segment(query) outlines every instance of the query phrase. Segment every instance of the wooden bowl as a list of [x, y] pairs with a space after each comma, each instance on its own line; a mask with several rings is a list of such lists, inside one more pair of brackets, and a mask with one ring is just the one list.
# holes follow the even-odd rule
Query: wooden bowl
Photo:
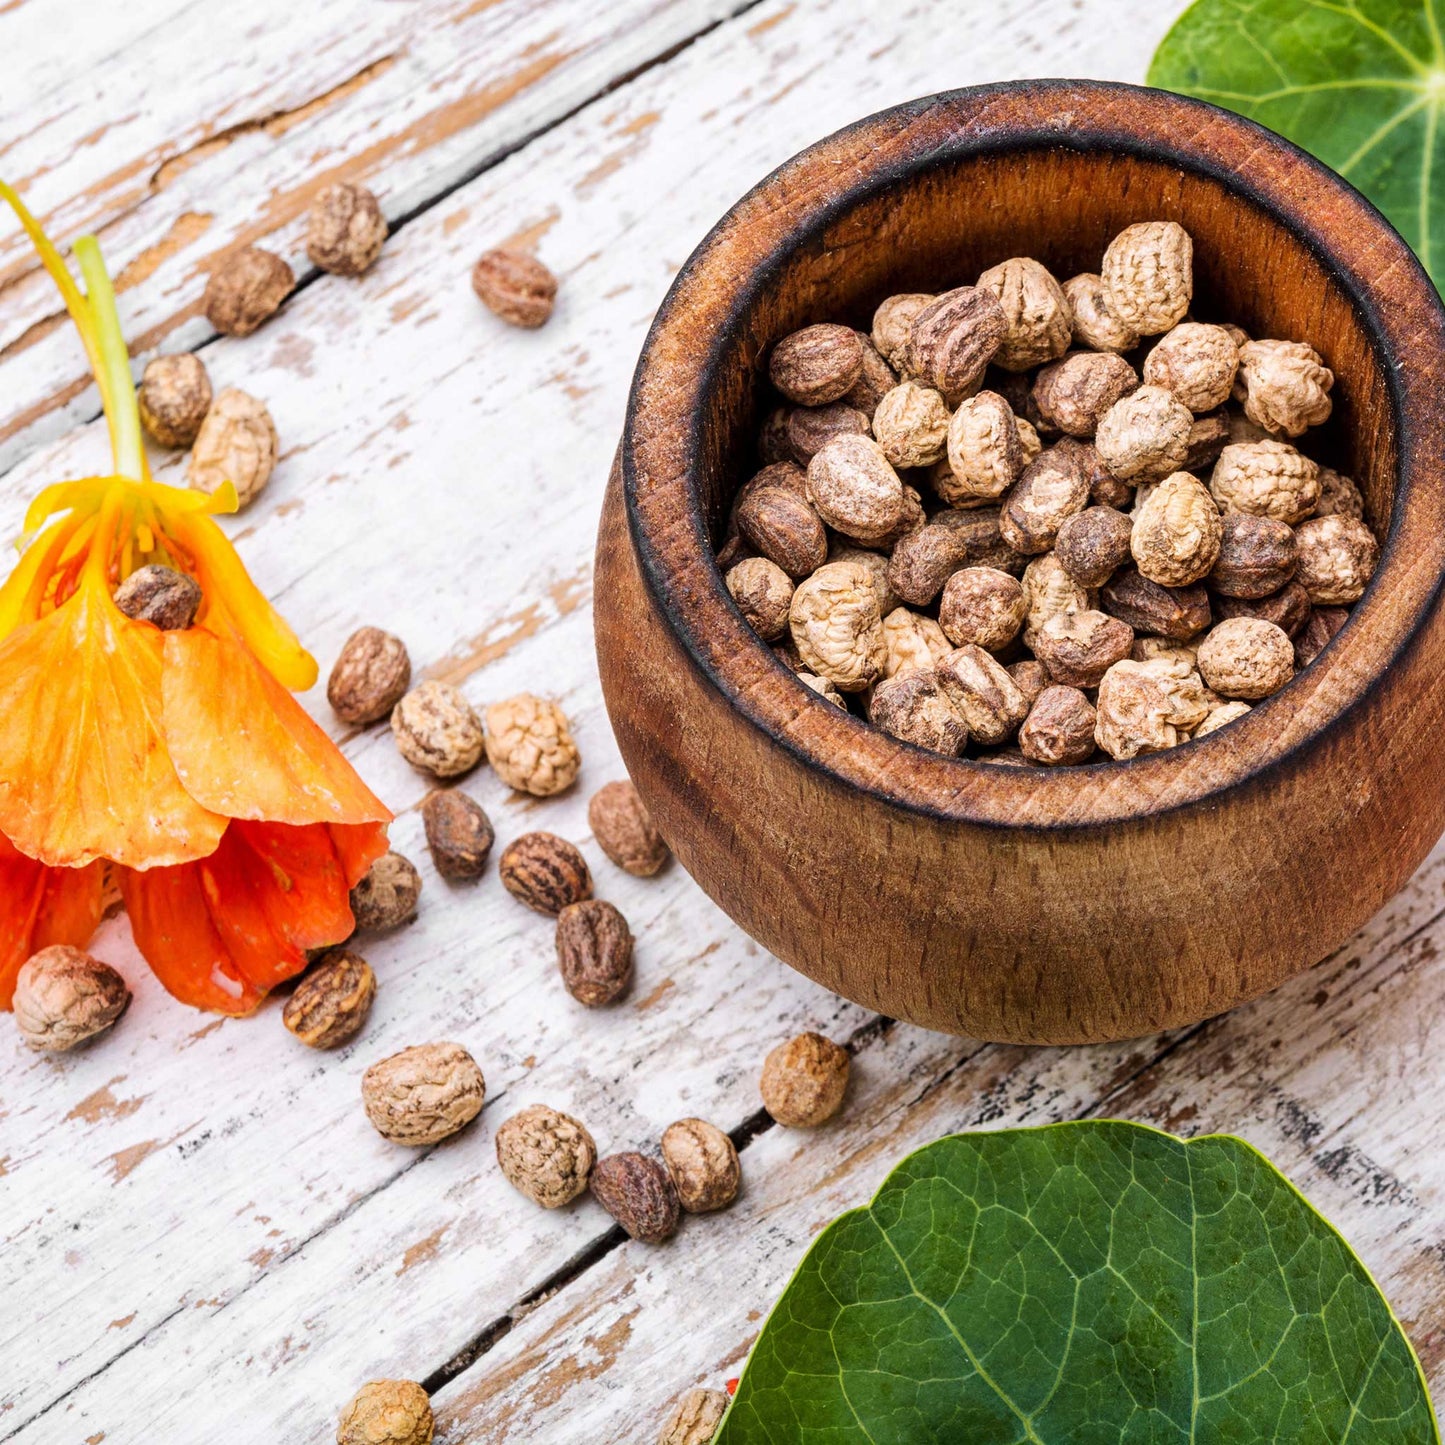
[[[1405, 883], [1445, 826], [1445, 633], [1439, 596], [1445, 561], [1445, 315], [1426, 273], [1384, 218], [1340, 177], [1262, 127], [1202, 103], [1136, 87], [1061, 81], [986, 86], [919, 100], [862, 121], [801, 153], [762, 182], [724, 217], [686, 264], [658, 313], [639, 363], [601, 523], [596, 572], [596, 638], [609, 712], [631, 776], [682, 863], [729, 915], [772, 952], [834, 991], [895, 1018], [987, 1039], [1047, 1043], [1109, 1040], [1195, 1022], [1264, 992], [1333, 951]], [[1175, 218], [1195, 239], [1195, 315], [1240, 323], [1253, 336], [1309, 340], [1336, 372], [1335, 411], [1321, 442], [1359, 483], [1384, 549], [1377, 575], [1340, 635], [1294, 682], [1228, 729], [1167, 753], [1070, 769], [1023, 769], [948, 759], [894, 740], [812, 694], [748, 629], [712, 560], [733, 491], [758, 465], [753, 441], [765, 385], [759, 364], [779, 337], [811, 321], [847, 319], [862, 327], [886, 294], [961, 285], [1010, 255], [1036, 256], [1061, 278], [1097, 269], [1106, 243], [1129, 222]]]

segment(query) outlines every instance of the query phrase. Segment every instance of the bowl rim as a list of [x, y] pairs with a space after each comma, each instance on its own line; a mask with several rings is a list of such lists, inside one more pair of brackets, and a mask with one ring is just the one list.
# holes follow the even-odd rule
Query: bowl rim
[[[1423, 629], [1445, 589], [1445, 505], [1428, 480], [1445, 477], [1445, 421], [1430, 395], [1445, 390], [1445, 306], [1413, 252], [1379, 210], [1341, 176], [1292, 143], [1252, 121], [1203, 101], [1120, 82], [1028, 79], [942, 92], [885, 109], [826, 136], [776, 168], [726, 212], [683, 265], [652, 321], [631, 386], [618, 459], [628, 528], [644, 585], [690, 664], [742, 717], [830, 783], [931, 818], [986, 826], [1070, 831], [1131, 822], [1204, 803], [1246, 783], [1281, 779], [1344, 723]], [[1031, 768], [944, 757], [892, 737], [811, 692], [744, 621], [715, 562], [697, 487], [704, 441], [703, 410], [733, 329], [745, 323], [751, 303], [785, 257], [880, 191], [927, 169], [982, 157], [1044, 149], [1125, 153], [1223, 184], [1290, 231], [1310, 250], [1356, 312], [1383, 374], [1397, 445], [1393, 513], [1374, 578], [1343, 628], [1309, 669], [1232, 725], [1178, 749], [1080, 768]], [[809, 178], [822, 175], [830, 182], [821, 203]], [[1411, 347], [1409, 372], [1401, 363], [1405, 342]]]

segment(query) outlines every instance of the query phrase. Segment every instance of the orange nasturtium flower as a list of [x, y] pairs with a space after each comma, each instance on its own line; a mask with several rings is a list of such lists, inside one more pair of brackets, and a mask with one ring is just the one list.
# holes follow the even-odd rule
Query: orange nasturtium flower
[[[211, 514], [237, 508], [230, 482], [211, 496], [156, 483], [148, 471], [132, 377], [111, 284], [93, 236], [74, 243], [85, 291], [12, 190], [0, 182], [0, 196], [17, 212], [80, 333], [101, 393], [112, 445], [114, 474], [55, 484], [39, 494], [25, 518], [22, 557], [0, 590], [0, 1007], [9, 1007], [18, 968], [35, 949], [55, 942], [84, 946], [100, 920], [104, 869], [109, 865], [123, 895], [137, 945], [168, 991], [189, 1004], [235, 1014], [251, 1011], [270, 987], [303, 968], [307, 950], [340, 941], [353, 929], [348, 890], [385, 849], [388, 812], [290, 693], [314, 683], [317, 665], [255, 586]], [[204, 597], [192, 627], [168, 632], [120, 613], [111, 593], [133, 570], [158, 563], [194, 577]]]

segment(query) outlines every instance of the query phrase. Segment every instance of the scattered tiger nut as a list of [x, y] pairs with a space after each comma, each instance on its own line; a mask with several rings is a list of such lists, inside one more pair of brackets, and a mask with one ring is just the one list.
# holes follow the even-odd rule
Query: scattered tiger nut
[[1129, 657], [1134, 640], [1133, 629], [1118, 619], [1096, 610], [1084, 610], [1052, 616], [1038, 631], [1034, 650], [1055, 683], [1078, 688], [1095, 687], [1113, 664]]
[[948, 699], [967, 725], [969, 736], [985, 746], [999, 745], [1011, 738], [1027, 714], [1028, 707], [1018, 686], [1008, 672], [993, 656], [976, 645], [966, 644], [947, 655], [937, 666], [935, 675]]
[[624, 1152], [599, 1159], [591, 1171], [589, 1185], [593, 1196], [633, 1240], [651, 1244], [663, 1243], [677, 1231], [680, 1215], [680, 1204], [671, 1177], [661, 1163], [637, 1152]]
[[691, 1214], [712, 1212], [730, 1206], [736, 1198], [741, 1184], [740, 1162], [736, 1149], [727, 1134], [708, 1122], [697, 1118], [686, 1118], [670, 1125], [662, 1135], [661, 1148], [664, 1163], [671, 1177], [683, 1210]]
[[1191, 428], [1187, 453], [1181, 470], [1192, 473], [1199, 473], [1214, 463], [1230, 439], [1230, 430], [1227, 415], [1223, 410], [1217, 410], [1195, 418]]
[[588, 808], [589, 823], [598, 844], [613, 863], [634, 877], [651, 877], [659, 871], [670, 853], [634, 785], [628, 780], [616, 780], [606, 784], [593, 795]]
[[1239, 365], [1240, 351], [1229, 332], [1220, 326], [1184, 321], [1163, 335], [1145, 358], [1143, 372], [1144, 384], [1165, 388], [1194, 414], [1214, 411], [1229, 400]]
[[724, 1392], [699, 1388], [687, 1390], [673, 1405], [658, 1439], [658, 1445], [710, 1445], [728, 1406], [729, 1396]]
[[1171, 675], [1185, 679], [1196, 672], [1197, 647], [1193, 643], [1177, 642], [1154, 636], [1136, 637], [1130, 653], [1131, 660], [1142, 662], [1160, 660], [1167, 662]]
[[807, 468], [808, 499], [825, 524], [861, 543], [879, 542], [889, 536], [902, 518], [905, 505], [903, 483], [874, 439], [852, 434], [834, 437], [815, 454]]
[[1044, 766], [1072, 765], [1086, 761], [1095, 751], [1096, 711], [1084, 693], [1074, 686], [1049, 685], [1039, 693], [1019, 731], [1019, 747], [1026, 758]]
[[1318, 353], [1305, 343], [1266, 340], [1245, 342], [1238, 350], [1239, 365], [1238, 380], [1244, 392], [1243, 407], [1246, 418], [1273, 433], [1296, 437], [1327, 420], [1333, 407], [1329, 393], [1335, 378]]
[[596, 1144], [587, 1129], [576, 1119], [543, 1105], [532, 1105], [509, 1117], [496, 1131], [495, 1146], [499, 1166], [508, 1182], [530, 1200], [548, 1210], [563, 1207], [584, 1193], [597, 1158]]
[[947, 469], [940, 469], [934, 479], [935, 489], [943, 502], [954, 504], [1000, 496], [1017, 481], [1026, 466], [1024, 451], [1015, 416], [1007, 401], [994, 391], [982, 391], [960, 403], [949, 423], [947, 437]]
[[539, 797], [550, 797], [568, 789], [575, 781], [580, 768], [580, 755], [565, 714], [555, 702], [526, 692], [489, 706], [485, 712], [485, 747], [488, 760], [496, 773], [510, 788]]
[[206, 367], [199, 357], [190, 352], [154, 357], [145, 367], [137, 394], [140, 417], [148, 433], [162, 446], [173, 448], [189, 447], [194, 443], [212, 403], [213, 393]]
[[1296, 525], [1312, 514], [1320, 496], [1319, 467], [1289, 444], [1265, 440], [1246, 443], [1232, 443], [1223, 449], [1211, 473], [1210, 490], [1223, 513], [1245, 512]]
[[422, 884], [420, 876], [412, 863], [400, 853], [389, 851], [376, 860], [350, 892], [350, 905], [357, 930], [382, 931], [397, 927], [415, 917]]
[[557, 277], [540, 261], [530, 254], [510, 249], [494, 249], [483, 254], [474, 265], [471, 276], [472, 290], [487, 308], [508, 324], [525, 329], [535, 329], [544, 325], [553, 313], [558, 287]]
[[239, 505], [243, 507], [255, 499], [268, 484], [276, 465], [279, 443], [274, 423], [265, 404], [236, 387], [227, 387], [217, 395], [200, 428], [188, 462], [187, 479], [190, 488], [212, 495], [228, 480], [235, 488]]
[[867, 570], [857, 563], [827, 563], [797, 586], [790, 611], [790, 634], [808, 671], [833, 683], [840, 692], [862, 691], [882, 676], [886, 655], [877, 593]]
[[1281, 521], [1245, 513], [1232, 513], [1223, 518], [1219, 553], [1207, 581], [1216, 594], [1247, 599], [1263, 598], [1278, 592], [1293, 578], [1298, 562], [1298, 548], [1294, 531]]
[[367, 188], [348, 181], [327, 185], [317, 196], [308, 214], [306, 249], [310, 259], [320, 270], [347, 277], [358, 277], [371, 267], [379, 256], [388, 233], [388, 226], [375, 195]]
[[1250, 704], [1237, 700], [1231, 700], [1211, 709], [1204, 721], [1193, 730], [1192, 737], [1198, 739], [1218, 730], [1252, 711]]
[[900, 367], [915, 316], [936, 299], [935, 293], [903, 293], [886, 298], [875, 311], [870, 334], [875, 349], [895, 371]]
[[555, 917], [568, 905], [592, 898], [593, 884], [589, 869], [580, 851], [569, 842], [548, 832], [532, 832], [515, 839], [503, 852], [499, 861], [499, 873], [503, 884], [514, 897], [539, 913]]
[[884, 676], [889, 678], [914, 670], [929, 672], [953, 647], [937, 621], [900, 605], [883, 618], [883, 632], [885, 651]]
[[1102, 259], [1101, 278], [1109, 312], [1142, 337], [1167, 332], [1184, 318], [1193, 296], [1192, 239], [1183, 227], [1172, 221], [1155, 221], [1129, 225], [1111, 241]]
[[451, 684], [436, 680], [425, 680], [402, 697], [391, 711], [391, 726], [396, 744], [402, 756], [415, 767], [442, 778], [462, 775], [475, 767], [483, 754], [484, 738], [481, 722], [461, 692]]
[[356, 1036], [364, 1025], [372, 1007], [376, 990], [375, 975], [365, 959], [350, 950], [340, 949], [329, 953], [306, 973], [288, 999], [283, 1010], [283, 1025], [301, 1042], [312, 1048], [325, 1050], [338, 1047]]
[[818, 406], [839, 400], [858, 382], [862, 372], [863, 354], [859, 335], [851, 327], [823, 322], [803, 328], [784, 337], [773, 349], [769, 365], [770, 379], [779, 392], [790, 401], [803, 406]]
[[1294, 531], [1298, 552], [1297, 578], [1315, 606], [1335, 606], [1353, 603], [1360, 598], [1374, 573], [1379, 560], [1379, 545], [1365, 522], [1346, 515], [1331, 514], [1306, 520]]
[[873, 434], [886, 460], [894, 467], [912, 468], [929, 466], [941, 459], [947, 452], [951, 415], [942, 395], [934, 389], [912, 380], [899, 383], [880, 400], [872, 418]]
[[1007, 573], [993, 567], [968, 567], [955, 572], [946, 583], [940, 600], [939, 625], [949, 641], [955, 646], [973, 643], [991, 652], [999, 652], [1013, 642], [1020, 632], [1028, 612], [1028, 598], [1020, 581]]
[[753, 490], [737, 508], [737, 524], [742, 534], [762, 554], [794, 579], [805, 578], [825, 564], [827, 553], [827, 534], [822, 520], [806, 497], [786, 486], [767, 484]]
[[1050, 681], [1046, 668], [1036, 659], [1030, 657], [1009, 665], [1007, 671], [1019, 688], [1027, 707], [1031, 709]]
[[1320, 496], [1315, 510], [1315, 516], [1339, 514], [1363, 521], [1365, 514], [1363, 497], [1356, 483], [1351, 478], [1322, 465], [1319, 469]]
[[1180, 470], [1187, 455], [1193, 422], [1192, 414], [1169, 392], [1159, 387], [1144, 385], [1114, 404], [1100, 420], [1093, 440], [1099, 458], [1116, 479], [1136, 483], [1156, 481]]
[[27, 1047], [40, 1052], [66, 1052], [109, 1030], [125, 1011], [132, 997], [125, 981], [115, 969], [78, 948], [59, 944], [42, 948], [27, 959], [17, 972], [11, 1006], [17, 1028]]
[[1297, 580], [1292, 580], [1278, 591], [1258, 599], [1247, 599], [1221, 594], [1215, 596], [1215, 610], [1220, 618], [1250, 616], [1274, 623], [1293, 639], [1310, 617], [1311, 605], [1307, 592]]
[[1138, 633], [1147, 633], [1180, 642], [1187, 641], [1208, 627], [1212, 619], [1208, 594], [1204, 586], [1197, 583], [1181, 588], [1171, 588], [1152, 582], [1131, 567], [1122, 569], [1101, 587], [1099, 597], [1102, 610], [1128, 624]]
[[888, 579], [889, 557], [883, 553], [852, 545], [836, 544], [829, 548], [828, 563], [851, 562], [862, 566], [869, 575], [878, 598], [880, 613], [885, 616], [899, 605], [900, 600], [894, 591]]
[[1130, 542], [1131, 553], [1141, 575], [1166, 587], [1188, 586], [1209, 574], [1220, 552], [1222, 529], [1219, 509], [1206, 487], [1186, 472], [1177, 472], [1163, 479], [1152, 489], [1134, 519]]
[[1279, 627], [1256, 618], [1240, 617], [1225, 620], [1217, 624], [1200, 643], [1197, 656], [1199, 673], [1210, 688], [1224, 697], [1252, 701], [1269, 696], [1290, 681], [1294, 674], [1294, 648], [1289, 638]]
[[882, 397], [898, 384], [899, 378], [866, 332], [857, 332], [863, 355], [863, 363], [859, 379], [845, 395], [843, 401], [864, 414], [865, 418], [871, 420]]
[[1131, 557], [1130, 541], [1134, 525], [1132, 519], [1114, 508], [1095, 505], [1065, 519], [1057, 536], [1055, 550], [1059, 563], [1074, 581], [1086, 588], [1099, 588]]
[[295, 286], [294, 273], [286, 261], [268, 250], [255, 246], [246, 246], [228, 254], [210, 276], [204, 292], [202, 306], [207, 320], [221, 334], [240, 337], [249, 335], [278, 310]]
[[1148, 662], [1120, 661], [1110, 668], [1100, 683], [1096, 706], [1096, 743], [1115, 760], [1127, 760], [1143, 754], [1171, 749], [1187, 739], [1187, 733], [1205, 719], [1209, 709], [1203, 685], [1196, 676], [1178, 677], [1164, 658]]
[[373, 1064], [363, 1074], [361, 1089], [366, 1114], [377, 1131], [392, 1142], [417, 1147], [435, 1144], [460, 1130], [480, 1113], [485, 1097], [485, 1085], [480, 1069], [468, 1051], [456, 1043], [442, 1042], [410, 1047]]
[[1075, 352], [1041, 369], [1033, 385], [1032, 396], [1040, 416], [1055, 429], [1078, 438], [1093, 437], [1101, 419], [1119, 401], [1139, 388], [1139, 374], [1123, 357], [1112, 353]]
[[493, 828], [486, 812], [475, 800], [457, 789], [431, 791], [420, 806], [428, 846], [436, 871], [444, 878], [455, 881], [469, 881], [480, 877], [484, 871], [494, 840]]
[[896, 738], [947, 756], [957, 756], [967, 744], [969, 730], [932, 671], [913, 669], [879, 681], [872, 690], [868, 705], [868, 719], [878, 728]]
[[814, 455], [828, 442], [838, 435], [870, 435], [870, 419], [860, 410], [844, 401], [816, 407], [795, 407], [788, 414], [786, 425], [786, 441], [788, 454], [801, 467], [806, 467]]
[[849, 1081], [851, 1061], [848, 1051], [816, 1032], [805, 1032], [773, 1048], [765, 1058], [760, 1081], [760, 1091], [765, 1108], [776, 1122], [787, 1127], [808, 1128], [820, 1126], [836, 1115], [842, 1106]]
[[1001, 305], [1008, 329], [992, 361], [1006, 371], [1022, 372], [1063, 355], [1072, 340], [1072, 313], [1059, 283], [1041, 262], [1018, 256], [982, 272], [977, 286], [994, 293]]
[[963, 286], [937, 296], [914, 315], [898, 364], [906, 375], [922, 380], [941, 393], [951, 407], [973, 393], [1008, 333], [1008, 321], [995, 293], [984, 288]]
[[590, 1008], [606, 1006], [624, 995], [632, 983], [634, 965], [634, 940], [625, 919], [615, 906], [602, 900], [587, 898], [563, 907], [558, 915], [555, 941], [559, 968], [565, 988], [576, 1000]]
[[1018, 482], [1004, 498], [1000, 519], [1000, 533], [1004, 542], [1017, 552], [1027, 555], [1039, 554], [1053, 547], [1063, 522], [1070, 516], [1083, 511], [1089, 500], [1089, 486], [1076, 454], [1067, 449], [1052, 447], [1043, 451], [1023, 472]]
[[1026, 646], [1033, 650], [1040, 630], [1052, 616], [1093, 608], [1096, 600], [1093, 590], [1080, 585], [1064, 569], [1056, 552], [1050, 551], [1030, 562], [1023, 575], [1023, 586], [1028, 599], [1028, 608], [1023, 637]]
[[1312, 663], [1339, 632], [1349, 617], [1348, 609], [1341, 607], [1314, 607], [1293, 642], [1296, 666], [1302, 668]]
[[911, 606], [920, 607], [930, 604], [955, 570], [970, 564], [995, 566], [1001, 570], [1021, 570], [1024, 559], [1003, 541], [1000, 529], [1000, 511], [996, 507], [968, 511], [946, 510], [936, 515], [918, 532], [898, 542], [888, 565], [888, 579], [896, 595]]
[[1082, 273], [1064, 283], [1063, 291], [1073, 317], [1073, 332], [1076, 340], [1093, 351], [1122, 353], [1132, 351], [1140, 342], [1140, 334], [1123, 323], [1110, 309], [1101, 276], [1091, 273]]
[[364, 1385], [343, 1410], [337, 1432], [337, 1445], [430, 1445], [434, 1437], [434, 1419], [427, 1393], [419, 1383], [403, 1380], [374, 1380]]
[[847, 704], [842, 696], [830, 681], [805, 671], [798, 671], [795, 675], [798, 681], [827, 701], [842, 710], [847, 711]]
[[411, 665], [408, 651], [401, 639], [376, 627], [365, 626], [352, 633], [341, 649], [328, 680], [327, 697], [334, 712], [344, 721], [354, 725], [368, 724], [387, 716], [406, 693], [411, 681]]
[[163, 631], [184, 630], [192, 625], [203, 598], [202, 590], [193, 578], [166, 566], [151, 564], [138, 569], [116, 588], [112, 598], [118, 610], [134, 620], [148, 622]]

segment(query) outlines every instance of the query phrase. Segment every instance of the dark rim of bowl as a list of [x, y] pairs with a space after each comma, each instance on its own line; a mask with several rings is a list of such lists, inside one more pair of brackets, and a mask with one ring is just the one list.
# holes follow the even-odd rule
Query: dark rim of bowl
[[[1417, 635], [1445, 587], [1445, 545], [1436, 544], [1432, 576], [1407, 613], [1381, 633], [1390, 643], [1370, 656], [1371, 622], [1383, 622], [1380, 598], [1406, 528], [1424, 545], [1429, 524], [1421, 482], [1432, 472], [1445, 476], [1445, 445], [1433, 441], [1422, 394], [1432, 385], [1445, 386], [1445, 367], [1405, 384], [1395, 339], [1405, 329], [1327, 242], [1303, 198], [1292, 212], [1278, 193], [1279, 179], [1254, 175], [1254, 156], [1273, 153], [1358, 215], [1358, 224], [1391, 252], [1376, 277], [1395, 276], [1416, 307], [1411, 344], [1445, 358], [1445, 307], [1412, 250], [1378, 209], [1337, 173], [1273, 131], [1209, 103], [1150, 88], [1099, 81], [1033, 80], [976, 86], [918, 99], [863, 118], [802, 151], [764, 178], [722, 217], [683, 265], [653, 320], [633, 379], [619, 456], [628, 528], [645, 584], [691, 663], [735, 709], [790, 753], [837, 784], [927, 816], [987, 826], [1075, 829], [1127, 822], [1206, 802], [1220, 793], [1300, 762], [1302, 753], [1344, 723]], [[702, 410], [695, 404], [681, 423], [671, 410], [662, 428], [646, 425], [650, 372], [665, 337], [701, 299], [693, 292], [728, 293], [728, 307], [699, 345], [691, 318], [685, 319], [693, 396], [701, 402], [716, 385], [728, 337], [788, 255], [878, 192], [929, 169], [977, 157], [1048, 149], [1127, 154], [1210, 179], [1237, 193], [1303, 242], [1356, 310], [1385, 380], [1398, 451], [1391, 521], [1375, 575], [1344, 627], [1310, 668], [1230, 727], [1171, 751], [1062, 769], [1016, 767], [943, 756], [900, 741], [819, 697], [793, 676], [742, 618], [717, 568], [696, 485], [703, 443]], [[950, 118], [946, 134], [886, 163], [857, 165], [857, 178], [797, 220], [743, 276], [708, 274], [727, 244], [746, 230], [751, 210], [809, 166], [824, 163], [837, 173], [833, 153], [859, 140], [888, 142], [936, 111]], [[1325, 698], [1325, 714], [1285, 745], [1278, 740], [1279, 719], [1296, 717], [1349, 662], [1357, 666], [1350, 695]], [[766, 656], [774, 708], [729, 678], [724, 661], [741, 647]], [[642, 455], [664, 432], [682, 440], [681, 464], [644, 486]], [[1242, 161], [1233, 167], [1194, 146], [1204, 125], [1237, 133]], [[1081, 122], [1066, 108], [1068, 100], [1105, 109], [1121, 102], [1137, 115], [1149, 111], [1154, 130], [1093, 111]], [[1034, 115], [989, 129], [985, 112], [998, 97], [1030, 102]], [[653, 531], [673, 528], [682, 516], [687, 554], [670, 562]], [[810, 737], [799, 739], [789, 724], [806, 714]], [[1436, 501], [1435, 536], [1445, 536], [1445, 510]], [[859, 748], [871, 755], [873, 766], [858, 766]], [[690, 618], [696, 611], [708, 630], [701, 634]]]

